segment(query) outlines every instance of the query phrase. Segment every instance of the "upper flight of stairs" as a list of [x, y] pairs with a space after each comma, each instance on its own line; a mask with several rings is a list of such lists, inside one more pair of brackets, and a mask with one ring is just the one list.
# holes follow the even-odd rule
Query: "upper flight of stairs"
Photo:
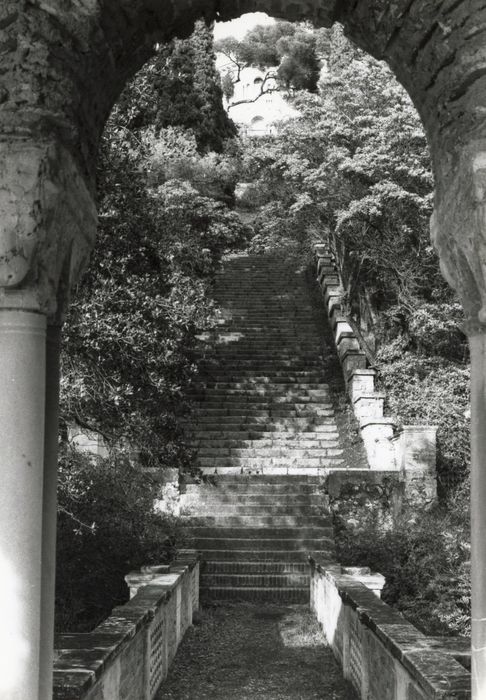
[[201, 343], [200, 377], [193, 387], [191, 397], [194, 403], [188, 434], [205, 479], [203, 484], [187, 484], [185, 506], [188, 518], [186, 531], [191, 543], [203, 556], [201, 594], [203, 598], [234, 598], [292, 603], [309, 601], [308, 555], [333, 560], [334, 547], [330, 517], [319, 489], [320, 478], [331, 470], [345, 467], [323, 362], [327, 348], [317, 321], [304, 275], [272, 257], [239, 255], [227, 261], [217, 281], [214, 295], [221, 308], [221, 325]]
[[223, 318], [217, 333], [209, 338], [200, 364], [202, 379], [194, 386], [192, 396], [196, 406], [190, 422], [194, 426], [191, 443], [198, 449], [198, 463], [205, 474], [243, 473], [278, 474], [295, 473], [316, 475], [343, 465], [336, 425], [323, 366], [324, 341], [317, 325], [307, 286], [302, 273], [290, 272], [285, 265], [265, 256], [238, 256], [226, 262], [216, 285], [215, 298], [222, 308]]

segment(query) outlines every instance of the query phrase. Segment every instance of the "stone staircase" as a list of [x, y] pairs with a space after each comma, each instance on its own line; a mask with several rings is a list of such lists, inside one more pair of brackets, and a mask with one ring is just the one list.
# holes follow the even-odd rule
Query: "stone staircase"
[[324, 355], [328, 351], [315, 316], [304, 274], [293, 270], [281, 259], [265, 255], [257, 256], [241, 255], [228, 260], [218, 278], [214, 295], [222, 310], [221, 323], [216, 332], [201, 340], [200, 379], [193, 387], [191, 396], [195, 406], [191, 420], [190, 442], [197, 452], [204, 483], [189, 483], [186, 488], [185, 507], [188, 515], [187, 532], [190, 544], [201, 552], [204, 562], [201, 584], [202, 598], [261, 600], [292, 603], [309, 601], [308, 554], [332, 561], [334, 552], [331, 523], [320, 486], [323, 475], [344, 466], [338, 433], [323, 364]]

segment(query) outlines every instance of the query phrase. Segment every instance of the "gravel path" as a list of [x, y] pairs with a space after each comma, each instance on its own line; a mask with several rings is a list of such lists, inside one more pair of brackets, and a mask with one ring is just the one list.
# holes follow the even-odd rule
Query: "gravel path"
[[200, 613], [198, 624], [189, 629], [170, 670], [169, 675], [155, 700], [356, 700], [357, 697], [349, 685], [342, 680], [340, 671], [329, 648], [323, 642], [322, 634], [307, 606], [294, 606], [258, 605], [240, 603], [209, 607]]

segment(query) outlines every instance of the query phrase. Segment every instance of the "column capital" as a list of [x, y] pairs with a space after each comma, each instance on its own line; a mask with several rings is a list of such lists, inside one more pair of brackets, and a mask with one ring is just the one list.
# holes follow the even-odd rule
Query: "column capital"
[[469, 336], [486, 333], [486, 138], [472, 140], [466, 144], [460, 145], [454, 153], [438, 148], [434, 151], [437, 187], [434, 212], [431, 219], [431, 236], [440, 258], [441, 271], [448, 282], [457, 291], [466, 315], [464, 330]]
[[0, 140], [0, 307], [38, 311], [58, 322], [69, 297], [69, 292], [84, 268], [95, 239], [97, 218], [94, 200], [76, 163], [64, 147], [53, 141]]

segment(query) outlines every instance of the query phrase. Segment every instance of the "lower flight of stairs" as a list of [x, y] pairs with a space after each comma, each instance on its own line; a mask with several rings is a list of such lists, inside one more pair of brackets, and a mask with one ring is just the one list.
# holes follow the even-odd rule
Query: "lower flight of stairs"
[[325, 501], [319, 491], [319, 479], [315, 477], [299, 476], [222, 475], [213, 477], [202, 484], [187, 484], [185, 498], [188, 544], [200, 552], [203, 560], [200, 587], [201, 601], [231, 599], [288, 603], [309, 603], [309, 574], [308, 555], [316, 557], [321, 561], [334, 559], [334, 544], [330, 517], [324, 505]]

